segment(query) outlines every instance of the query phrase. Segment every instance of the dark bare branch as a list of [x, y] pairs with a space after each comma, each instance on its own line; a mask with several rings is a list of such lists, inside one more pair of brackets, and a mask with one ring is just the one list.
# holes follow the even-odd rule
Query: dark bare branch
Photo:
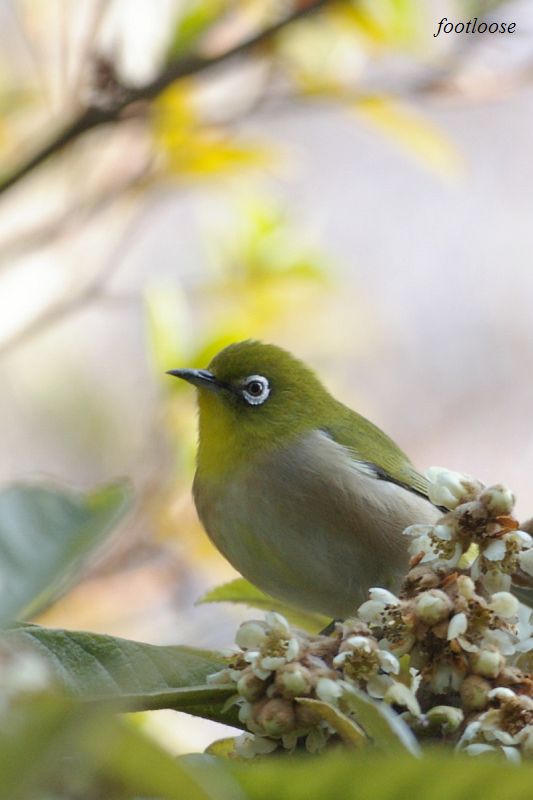
[[151, 101], [172, 83], [178, 80], [195, 75], [244, 55], [275, 37], [279, 32], [297, 20], [317, 12], [332, 0], [310, 0], [276, 22], [227, 50], [209, 57], [194, 55], [187, 56], [167, 65], [154, 80], [141, 87], [122, 87], [114, 102], [102, 106], [92, 105], [83, 110], [72, 120], [56, 133], [29, 158], [0, 180], [0, 195], [6, 191], [52, 156], [57, 154], [83, 134], [99, 126], [118, 122], [127, 107], [141, 101]]

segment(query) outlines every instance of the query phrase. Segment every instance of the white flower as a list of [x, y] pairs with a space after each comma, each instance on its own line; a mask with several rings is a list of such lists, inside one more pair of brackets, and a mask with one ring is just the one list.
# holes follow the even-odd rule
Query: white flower
[[517, 617], [519, 608], [519, 602], [515, 596], [508, 592], [498, 592], [493, 594], [489, 606], [496, 614], [505, 619], [513, 618]]
[[254, 650], [259, 647], [266, 637], [267, 633], [265, 623], [259, 621], [251, 620], [241, 624], [237, 632], [235, 640], [237, 645], [244, 650]]
[[342, 695], [342, 686], [337, 682], [328, 678], [320, 678], [317, 683], [315, 691], [318, 698], [322, 701], [336, 706], [338, 698]]
[[431, 502], [438, 506], [443, 506], [450, 509], [455, 509], [458, 505], [471, 499], [473, 493], [476, 488], [481, 488], [480, 484], [472, 478], [458, 472], [452, 471], [442, 467], [432, 467], [427, 470], [426, 475], [429, 482], [428, 489], [428, 495]]
[[417, 699], [411, 690], [403, 684], [395, 681], [389, 688], [383, 697], [386, 703], [403, 706], [409, 710], [413, 716], [418, 717], [421, 715], [421, 710]]
[[453, 616], [450, 621], [448, 626], [447, 637], [448, 640], [452, 640], [456, 638], [466, 632], [468, 625], [468, 621], [465, 613], [461, 612]]

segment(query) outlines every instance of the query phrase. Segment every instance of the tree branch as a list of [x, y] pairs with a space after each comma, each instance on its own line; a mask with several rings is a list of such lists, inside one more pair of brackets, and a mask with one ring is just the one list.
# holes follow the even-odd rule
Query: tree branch
[[0, 179], [0, 194], [5, 192], [48, 159], [59, 152], [83, 134], [101, 125], [119, 122], [124, 109], [136, 102], [152, 100], [171, 84], [176, 81], [205, 71], [245, 54], [276, 36], [282, 30], [297, 20], [315, 13], [332, 1], [330, 0], [310, 0], [271, 25], [227, 50], [209, 57], [194, 55], [185, 56], [170, 64], [151, 82], [141, 87], [120, 87], [120, 93], [113, 102], [105, 106], [91, 105], [84, 109], [32, 155], [12, 171]]

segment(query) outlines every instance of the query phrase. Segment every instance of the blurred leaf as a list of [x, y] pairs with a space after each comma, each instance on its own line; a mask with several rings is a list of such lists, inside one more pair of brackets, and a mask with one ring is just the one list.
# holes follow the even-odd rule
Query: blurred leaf
[[358, 722], [372, 741], [373, 746], [388, 752], [393, 752], [398, 750], [407, 751], [413, 755], [420, 755], [420, 749], [416, 740], [410, 729], [392, 709], [384, 703], [372, 700], [369, 696], [351, 687], [346, 687], [342, 699], [348, 707], [356, 716]]
[[531, 797], [531, 787], [533, 780], [533, 766], [527, 763], [519, 767], [505, 763], [502, 759], [460, 756], [446, 751], [430, 753], [422, 759], [415, 759], [399, 754], [380, 754], [366, 748], [358, 753], [338, 751], [324, 754], [319, 758], [300, 757], [286, 758], [265, 758], [253, 763], [223, 762], [236, 779], [247, 800], [321, 800], [338, 797], [344, 800], [449, 800], [501, 800], [505, 798], [524, 800]]
[[193, 48], [201, 37], [222, 14], [227, 6], [226, 0], [189, 0], [176, 24], [171, 43], [168, 50], [167, 57], [170, 62]]
[[452, 178], [460, 174], [462, 166], [461, 159], [456, 149], [442, 133], [429, 122], [416, 114], [404, 104], [387, 97], [369, 96], [360, 100], [353, 106], [359, 116], [374, 126], [378, 128], [392, 140], [432, 170], [442, 176]]
[[153, 136], [156, 147], [161, 150], [165, 157], [164, 165], [168, 175], [198, 179], [215, 175], [223, 175], [251, 167], [263, 167], [273, 163], [273, 154], [262, 145], [241, 142], [235, 138], [230, 137], [223, 129], [219, 129], [203, 120], [196, 106], [194, 93], [190, 87], [181, 84], [167, 90], [155, 101], [153, 111]]
[[206, 748], [205, 753], [222, 758], [233, 758], [236, 756], [235, 749], [235, 739], [231, 736], [226, 738], [220, 739], [213, 742]]
[[424, 10], [416, 0], [357, 0], [357, 2], [339, 4], [333, 6], [331, 13], [340, 20], [344, 27], [352, 27], [373, 45], [396, 47], [412, 43], [421, 33], [423, 29]]
[[112, 484], [84, 496], [63, 490], [27, 485], [14, 485], [0, 492], [0, 622], [9, 622], [19, 615], [28, 616], [44, 604], [54, 593], [60, 580], [75, 568], [116, 525], [126, 511], [130, 501], [130, 492], [124, 484]]
[[334, 729], [345, 744], [357, 748], [367, 745], [369, 741], [363, 730], [351, 719], [341, 711], [328, 703], [319, 700], [308, 698], [297, 698], [298, 703], [308, 708], [326, 722]]
[[222, 713], [222, 706], [234, 691], [226, 687], [206, 685], [207, 676], [223, 668], [225, 663], [221, 654], [178, 646], [157, 646], [94, 633], [49, 629], [33, 625], [8, 630], [1, 638], [13, 646], [33, 646], [46, 661], [59, 685], [70, 695], [86, 702], [112, 701], [123, 711], [169, 708], [233, 724], [236, 718], [232, 711]]
[[312, 633], [316, 633], [321, 630], [331, 621], [326, 616], [316, 613], [304, 611], [293, 607], [264, 593], [243, 578], [239, 578], [211, 590], [200, 599], [197, 603], [223, 602], [240, 603], [248, 606], [266, 611], [274, 611], [285, 616], [290, 623], [302, 629]]
[[0, 736], [0, 797], [11, 800], [34, 800], [47, 798], [70, 800], [74, 798], [105, 798], [109, 800], [124, 800], [135, 797], [203, 800], [211, 797], [202, 787], [200, 777], [192, 776], [191, 771], [130, 725], [98, 709], [88, 709], [59, 696], [47, 695], [29, 698], [13, 707], [4, 718]]

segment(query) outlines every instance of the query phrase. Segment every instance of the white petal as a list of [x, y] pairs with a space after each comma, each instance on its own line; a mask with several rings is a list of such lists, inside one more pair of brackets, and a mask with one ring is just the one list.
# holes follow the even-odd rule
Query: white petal
[[533, 538], [529, 533], [520, 530], [516, 530], [511, 532], [504, 535], [504, 541], [513, 541], [519, 544], [524, 548], [529, 548], [533, 547]]
[[506, 547], [505, 542], [501, 539], [496, 539], [491, 541], [489, 545], [482, 550], [482, 554], [487, 560], [492, 561], [502, 561], [506, 554]]
[[506, 687], [497, 687], [497, 688], [490, 690], [488, 694], [489, 699], [494, 699], [496, 698], [502, 700], [515, 698], [516, 694], [510, 689]]
[[291, 638], [288, 642], [285, 657], [285, 661], [294, 661], [298, 656], [300, 651], [300, 647], [299, 642], [296, 638]]
[[519, 602], [515, 596], [508, 592], [498, 592], [493, 595], [489, 604], [489, 608], [496, 612], [499, 616], [505, 619], [517, 617], [519, 608]]
[[358, 609], [357, 614], [361, 621], [369, 623], [379, 623], [385, 607], [383, 603], [374, 600], [370, 600], [363, 603]]
[[466, 741], [470, 741], [478, 735], [481, 730], [482, 726], [480, 720], [475, 720], [467, 725], [460, 740], [459, 744]]
[[391, 653], [387, 651], [383, 650], [378, 650], [377, 654], [381, 669], [386, 673], [399, 674], [400, 669], [400, 665], [398, 659]]
[[393, 683], [393, 679], [388, 675], [375, 674], [370, 677], [366, 685], [366, 690], [369, 695], [377, 699], [382, 699], [390, 687]]
[[494, 736], [501, 744], [509, 746], [516, 744], [515, 737], [511, 735], [507, 732], [502, 730], [494, 730]]
[[446, 541], [451, 541], [455, 534], [454, 528], [450, 525], [446, 524], [439, 524], [434, 527], [434, 534], [440, 539]]
[[417, 538], [423, 535], [427, 535], [433, 531], [433, 526], [424, 524], [414, 524], [409, 526], [403, 530], [403, 535], [414, 538]]
[[521, 569], [529, 575], [533, 577], [533, 549], [528, 549], [518, 554], [518, 558]]
[[511, 576], [502, 572], [498, 569], [493, 569], [481, 576], [480, 580], [483, 586], [489, 594], [492, 594], [501, 591], [507, 591], [511, 588], [512, 582]]
[[264, 623], [259, 621], [251, 620], [241, 624], [237, 632], [235, 640], [238, 646], [246, 650], [254, 649], [258, 648], [266, 636], [266, 628]]
[[494, 751], [498, 749], [491, 745], [480, 743], [471, 744], [464, 748], [464, 752], [468, 753], [469, 755], [476, 756], [487, 752]]
[[278, 669], [284, 666], [287, 662], [284, 657], [276, 656], [266, 656], [261, 659], [259, 663], [260, 669], [267, 671], [273, 671]]
[[516, 643], [512, 634], [501, 630], [493, 630], [487, 629], [484, 638], [484, 644], [490, 644], [496, 646], [503, 655], [512, 655], [516, 649]]
[[516, 747], [504, 746], [501, 749], [505, 755], [507, 759], [513, 763], [517, 763], [517, 764], [521, 763], [521, 755], [519, 751]]
[[362, 636], [352, 636], [345, 640], [345, 644], [349, 645], [356, 649], [363, 649], [370, 653], [371, 649], [371, 641], [368, 637]]
[[370, 601], [377, 601], [387, 605], [391, 605], [395, 606], [399, 605], [400, 601], [398, 597], [391, 592], [385, 589], [377, 587], [379, 588], [370, 588], [368, 593]]
[[342, 688], [339, 683], [328, 678], [320, 678], [317, 683], [315, 691], [318, 698], [325, 702], [335, 705], [337, 700], [342, 695]]
[[266, 623], [271, 630], [276, 631], [284, 635], [290, 633], [290, 627], [288, 621], [280, 613], [270, 611], [265, 615], [265, 619]]
[[454, 615], [451, 619], [448, 626], [447, 637], [448, 640], [452, 640], [456, 638], [466, 632], [468, 625], [468, 621], [465, 613], [461, 612], [461, 613]]

